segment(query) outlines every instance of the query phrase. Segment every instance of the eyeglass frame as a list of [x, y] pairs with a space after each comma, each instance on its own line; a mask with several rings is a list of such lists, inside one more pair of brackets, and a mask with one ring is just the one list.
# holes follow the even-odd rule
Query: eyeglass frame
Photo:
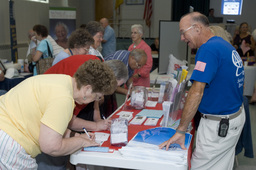
[[183, 35], [184, 37], [185, 32], [189, 31], [190, 29], [194, 27], [194, 24], [192, 25], [186, 29], [180, 32], [181, 37]]
[[136, 65], [138, 69], [142, 67], [139, 63], [135, 60]]

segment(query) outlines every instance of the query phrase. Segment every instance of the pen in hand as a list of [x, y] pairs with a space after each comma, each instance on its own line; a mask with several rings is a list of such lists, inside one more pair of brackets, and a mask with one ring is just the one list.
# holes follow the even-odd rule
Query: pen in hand
[[90, 140], [90, 136], [85, 128], [83, 128], [84, 132], [86, 133]]

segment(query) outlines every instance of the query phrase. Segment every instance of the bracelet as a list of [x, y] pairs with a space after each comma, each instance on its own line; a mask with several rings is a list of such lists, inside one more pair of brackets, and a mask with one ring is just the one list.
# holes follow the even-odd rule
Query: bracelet
[[183, 131], [176, 129], [176, 132], [181, 134], [185, 134], [186, 132], [187, 131]]

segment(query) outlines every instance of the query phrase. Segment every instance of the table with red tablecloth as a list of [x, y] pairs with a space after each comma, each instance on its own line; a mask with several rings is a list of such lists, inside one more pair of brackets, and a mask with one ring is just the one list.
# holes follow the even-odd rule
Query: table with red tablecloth
[[[102, 144], [102, 147], [109, 147], [109, 148], [114, 150], [115, 151], [111, 153], [89, 152], [83, 151], [79, 151], [71, 155], [70, 160], [71, 163], [75, 165], [80, 164], [94, 165], [112, 167], [120, 168], [141, 169], [166, 169], [166, 168], [171, 166], [172, 167], [177, 166], [169, 162], [164, 163], [160, 163], [156, 161], [148, 160], [129, 159], [122, 157], [118, 150], [121, 147], [112, 146], [110, 143], [110, 138]], [[143, 124], [141, 125], [135, 125], [129, 124], [128, 127], [128, 140], [131, 140], [138, 132], [149, 129], [157, 127], [160, 127], [160, 123], [163, 118], [162, 116], [158, 122], [156, 126], [147, 126]], [[128, 103], [125, 103], [116, 110], [110, 117], [110, 119], [117, 118], [119, 117], [118, 113], [122, 111], [126, 111], [133, 112], [133, 117], [135, 117], [141, 110], [132, 109], [131, 107], [126, 107], [129, 106], [129, 101], [126, 102]], [[193, 143], [194, 137], [192, 137], [191, 143], [189, 148], [187, 157], [188, 159], [188, 165], [186, 166], [176, 165], [178, 166], [174, 169], [188, 169], [189, 166], [190, 168], [190, 159], [191, 159]], [[162, 110], [162, 104], [160, 103], [156, 103], [158, 104], [154, 107], [147, 107], [144, 109]], [[193, 135], [195, 130], [194, 131], [194, 127], [191, 132], [192, 136]], [[110, 131], [101, 131], [106, 133], [110, 133]]]

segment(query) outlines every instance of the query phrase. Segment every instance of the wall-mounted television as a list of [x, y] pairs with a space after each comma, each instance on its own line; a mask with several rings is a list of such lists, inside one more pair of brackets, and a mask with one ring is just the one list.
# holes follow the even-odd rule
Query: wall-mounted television
[[221, 9], [221, 14], [226, 15], [241, 15], [242, 11], [242, 8], [243, 0], [222, 0]]

